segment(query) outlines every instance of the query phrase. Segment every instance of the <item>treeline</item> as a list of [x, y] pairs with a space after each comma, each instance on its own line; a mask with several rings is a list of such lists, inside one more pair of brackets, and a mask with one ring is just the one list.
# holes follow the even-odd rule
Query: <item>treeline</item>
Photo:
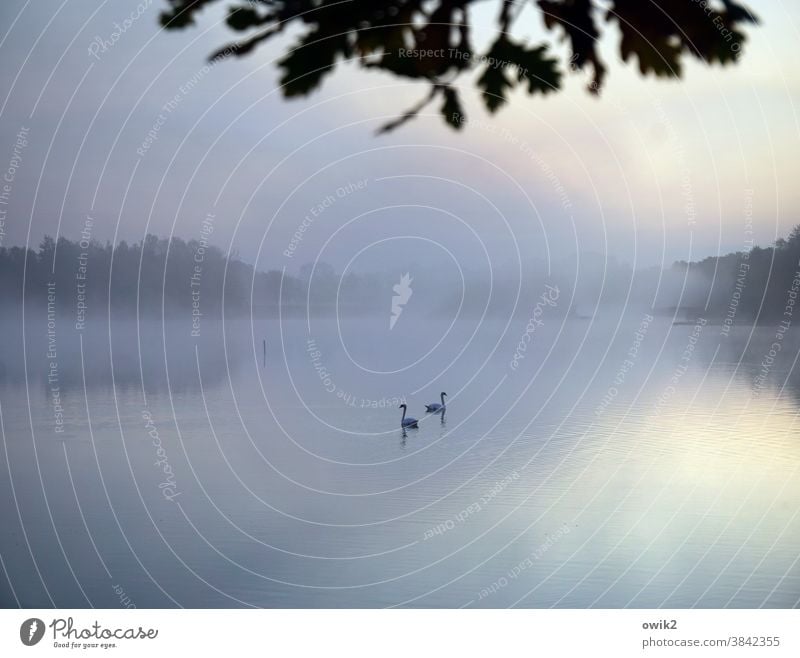
[[[164, 239], [148, 234], [143, 241], [131, 244], [124, 241], [115, 246], [94, 241], [72, 241], [62, 237], [57, 242], [47, 235], [36, 250], [18, 247], [0, 248], [0, 303], [26, 303], [36, 307], [45, 303], [54, 286], [57, 309], [69, 311], [82, 299], [90, 313], [107, 309], [110, 303], [112, 310], [157, 314], [164, 310], [168, 315], [177, 310], [183, 312], [198, 304], [204, 315], [218, 314], [224, 308], [226, 313], [276, 313], [280, 299], [285, 309], [306, 307], [311, 266], [304, 266], [299, 276], [284, 275], [281, 288], [281, 271], [254, 271], [254, 267], [234, 257], [228, 257], [219, 249], [194, 240], [186, 241], [179, 238]], [[334, 305], [339, 291], [343, 301], [340, 307], [365, 308], [383, 292], [382, 284], [374, 278], [356, 274], [347, 274], [339, 290], [339, 278], [329, 264], [317, 264], [310, 289], [310, 304], [317, 309]]]
[[[702, 312], [709, 318], [735, 317], [736, 322], [771, 322], [789, 318], [795, 313], [794, 307], [800, 292], [800, 224], [792, 230], [787, 239], [778, 239], [774, 246], [765, 248], [754, 246], [749, 250], [736, 252], [717, 257], [709, 257], [697, 262], [678, 261], [673, 266], [673, 271], [680, 274], [688, 273], [693, 290], [692, 303], [682, 303], [683, 309], [688, 312]], [[800, 308], [795, 315], [800, 316]]]
[[[312, 313], [341, 312], [389, 312], [393, 285], [397, 283], [397, 273], [361, 274], [350, 272], [342, 279], [330, 264], [305, 265], [294, 276], [277, 270], [262, 271], [201, 241], [147, 235], [142, 242], [112, 244], [45, 237], [37, 250], [18, 247], [0, 248], [0, 304], [21, 303], [24, 295], [26, 306], [45, 308], [54, 283], [57, 310], [74, 313], [81, 298], [89, 314], [108, 310], [152, 315], [184, 313], [198, 304], [204, 316], [226, 313], [276, 315], [281, 304], [283, 313], [305, 313], [307, 302]], [[558, 283], [565, 300], [572, 298], [572, 311], [589, 315], [598, 302], [604, 306], [624, 303], [645, 304], [661, 313], [673, 313], [676, 308], [689, 320], [699, 314], [709, 319], [735, 316], [736, 322], [777, 322], [800, 294], [800, 224], [785, 238], [766, 248], [758, 247], [692, 262], [678, 261], [665, 272], [657, 268], [632, 272], [629, 267], [597, 256], [581, 258], [580, 267], [570, 261], [546, 275], [543, 271], [527, 280], [520, 308], [527, 309], [525, 301], [532, 294], [540, 294], [543, 283]], [[415, 305], [422, 305], [432, 313], [481, 312], [490, 297], [492, 309], [505, 314], [514, 303], [516, 285], [499, 281], [491, 291], [487, 281], [472, 273], [465, 284], [442, 279], [438, 271], [415, 271]], [[465, 300], [461, 300], [461, 285], [470, 291]]]

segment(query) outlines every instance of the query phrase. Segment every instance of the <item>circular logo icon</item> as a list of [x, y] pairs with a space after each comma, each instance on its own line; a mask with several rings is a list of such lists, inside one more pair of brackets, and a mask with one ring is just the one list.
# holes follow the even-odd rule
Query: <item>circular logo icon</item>
[[23, 644], [27, 646], [32, 646], [38, 643], [43, 637], [45, 630], [45, 624], [41, 619], [35, 618], [30, 618], [22, 623], [20, 629], [20, 638]]

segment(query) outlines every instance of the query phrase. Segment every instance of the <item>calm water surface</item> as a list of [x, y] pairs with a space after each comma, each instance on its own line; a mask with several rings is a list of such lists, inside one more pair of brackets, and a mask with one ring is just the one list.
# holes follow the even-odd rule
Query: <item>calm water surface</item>
[[[422, 607], [793, 607], [800, 598], [800, 465], [798, 337], [790, 332], [773, 364], [765, 366], [775, 328], [736, 328], [726, 337], [717, 326], [673, 325], [671, 319], [634, 313], [597, 320], [550, 316], [525, 337], [527, 319], [438, 321], [404, 316], [390, 332], [386, 318], [306, 319], [205, 322], [197, 338], [186, 324], [99, 320], [80, 335], [66, 319], [58, 321], [56, 356], [50, 359], [46, 327], [40, 320], [29, 320], [24, 341], [21, 328], [6, 319], [0, 373], [3, 451], [0, 597], [6, 606], [116, 607], [129, 600], [137, 606]], [[399, 430], [401, 397], [421, 423], [417, 430]], [[426, 417], [423, 403], [438, 401], [442, 389], [449, 394], [447, 414]]]

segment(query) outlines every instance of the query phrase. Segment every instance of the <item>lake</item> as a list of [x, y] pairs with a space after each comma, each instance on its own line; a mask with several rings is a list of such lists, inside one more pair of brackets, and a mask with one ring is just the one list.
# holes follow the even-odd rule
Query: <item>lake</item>
[[[414, 314], [411, 303], [392, 329], [386, 316], [204, 320], [193, 336], [191, 322], [94, 318], [79, 332], [70, 318], [27, 318], [25, 329], [6, 312], [0, 367], [3, 455], [0, 595], [5, 606], [36, 607], [386, 607], [794, 607], [800, 598], [800, 433], [798, 426], [800, 336], [790, 330], [776, 343], [776, 327], [737, 326], [727, 332], [713, 321], [682, 324], [635, 309], [578, 319], [547, 303], [511, 319], [470, 315], [454, 320]], [[424, 403], [438, 402], [441, 390], [448, 393], [446, 415], [425, 415]], [[418, 429], [400, 430], [401, 401], [420, 422]]]

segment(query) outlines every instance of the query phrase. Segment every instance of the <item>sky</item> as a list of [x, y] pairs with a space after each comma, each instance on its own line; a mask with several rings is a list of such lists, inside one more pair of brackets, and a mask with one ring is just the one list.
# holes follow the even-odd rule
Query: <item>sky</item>
[[[633, 64], [620, 61], [613, 27], [606, 25], [602, 51], [610, 69], [601, 98], [586, 94], [587, 75], [570, 74], [562, 93], [532, 97], [517, 92], [507, 106], [491, 117], [482, 107], [471, 75], [462, 80], [468, 125], [458, 133], [444, 125], [434, 104], [420, 118], [387, 135], [375, 136], [375, 129], [424, 97], [425, 87], [342, 62], [317, 93], [289, 101], [280, 98], [276, 62], [296, 36], [295, 30], [246, 57], [208, 66], [205, 57], [234, 36], [223, 22], [225, 5], [205, 11], [193, 28], [165, 33], [157, 23], [165, 0], [33, 3], [28, 0], [3, 0], [0, 45], [0, 167], [13, 166], [0, 245], [37, 245], [45, 234], [134, 242], [147, 233], [208, 241], [264, 269], [298, 270], [304, 262], [326, 261], [340, 270], [447, 270], [449, 277], [486, 267], [516, 271], [590, 253], [642, 268], [770, 244], [800, 222], [800, 125], [796, 103], [800, 95], [796, 50], [800, 29], [800, 4], [786, 0], [751, 3], [759, 18], [737, 66], [709, 67], [687, 61], [682, 81], [642, 78]], [[544, 30], [533, 8], [519, 16], [517, 33], [534, 44], [547, 40], [564, 59], [568, 48]], [[491, 41], [495, 2], [473, 13], [477, 40]], [[134, 15], [129, 28], [114, 39], [115, 25]]]

